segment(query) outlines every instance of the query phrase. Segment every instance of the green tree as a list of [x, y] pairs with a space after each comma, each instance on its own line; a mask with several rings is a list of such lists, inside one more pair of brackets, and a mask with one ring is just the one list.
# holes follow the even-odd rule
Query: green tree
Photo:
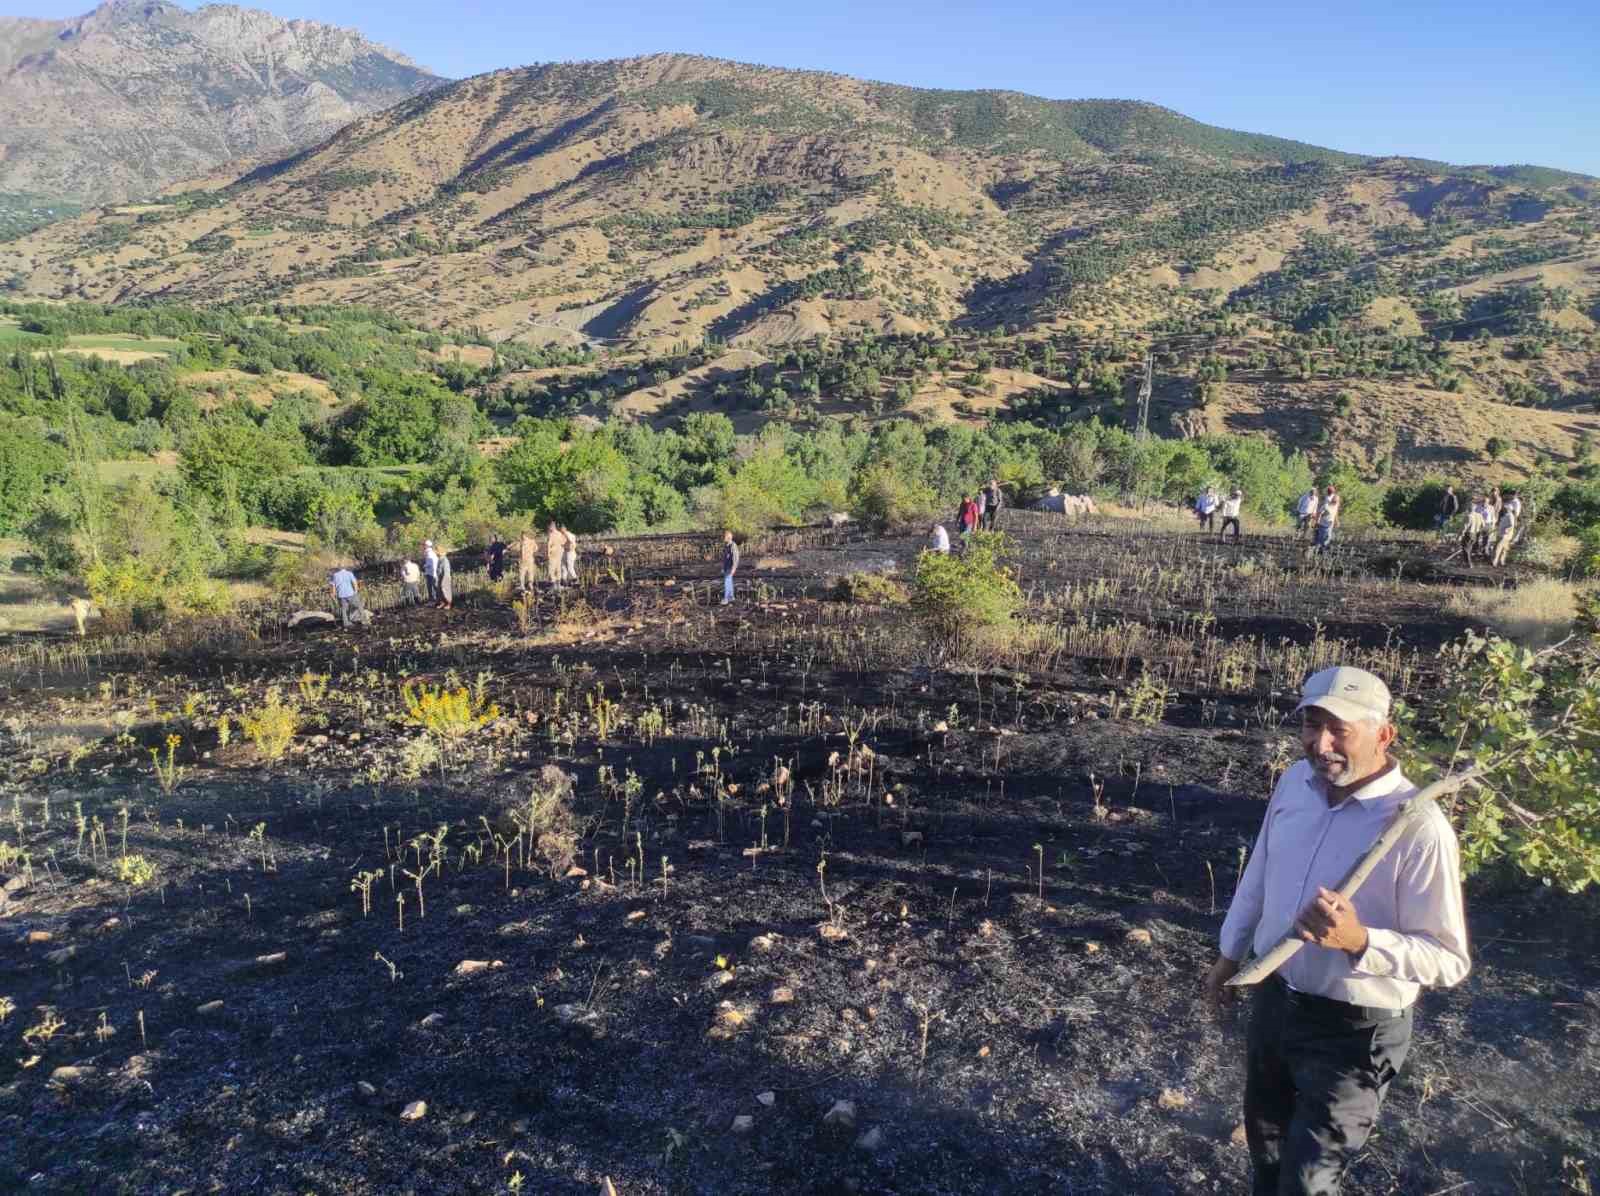
[[11, 420], [0, 423], [0, 532], [15, 533], [23, 529], [39, 508], [49, 488], [61, 481], [66, 472], [66, 458], [61, 448], [45, 438], [42, 428], [29, 422]]
[[178, 464], [185, 484], [217, 506], [241, 505], [249, 512], [259, 511], [262, 491], [273, 479], [285, 475], [304, 463], [304, 456], [297, 456], [293, 447], [250, 423], [215, 418], [207, 420], [185, 438]]

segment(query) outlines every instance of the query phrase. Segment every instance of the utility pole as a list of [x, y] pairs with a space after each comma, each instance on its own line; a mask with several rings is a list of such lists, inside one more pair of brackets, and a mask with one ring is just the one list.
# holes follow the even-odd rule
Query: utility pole
[[1153, 352], [1147, 349], [1145, 356], [1143, 376], [1138, 396], [1136, 437], [1141, 440], [1147, 439], [1149, 435], [1148, 429], [1149, 409], [1153, 383]]

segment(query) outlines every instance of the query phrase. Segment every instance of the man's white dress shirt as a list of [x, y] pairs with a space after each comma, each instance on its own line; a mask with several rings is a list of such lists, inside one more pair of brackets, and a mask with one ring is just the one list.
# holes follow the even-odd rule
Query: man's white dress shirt
[[[1353, 961], [1345, 952], [1308, 943], [1277, 972], [1295, 990], [1360, 1005], [1401, 1010], [1414, 1002], [1422, 986], [1452, 986], [1465, 977], [1470, 967], [1460, 881], [1459, 853], [1455, 833], [1436, 807], [1412, 824], [1350, 901], [1368, 934], [1368, 949]], [[1276, 787], [1220, 935], [1221, 954], [1236, 961], [1267, 952], [1292, 929], [1301, 912], [1315, 900], [1319, 886], [1334, 890], [1386, 827], [1400, 804], [1417, 791], [1396, 766], [1332, 807], [1309, 763], [1303, 759], [1287, 769]]]

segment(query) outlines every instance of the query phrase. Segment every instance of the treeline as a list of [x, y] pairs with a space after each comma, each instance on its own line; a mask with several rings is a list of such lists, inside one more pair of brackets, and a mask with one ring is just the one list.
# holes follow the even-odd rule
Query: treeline
[[[1184, 503], [1208, 485], [1241, 488], [1255, 520], [1278, 523], [1312, 483], [1340, 485], [1346, 521], [1425, 526], [1438, 499], [1436, 490], [1377, 486], [1344, 465], [1319, 474], [1300, 452], [1283, 453], [1262, 437], [1139, 440], [1121, 427], [1116, 407], [1067, 413], [1059, 392], [986, 427], [927, 425], [911, 419], [772, 422], [760, 436], [739, 437], [725, 412], [697, 410], [664, 431], [620, 418], [599, 421], [517, 411], [589, 392], [603, 375], [584, 373], [547, 385], [537, 404], [514, 383], [489, 387], [504, 362], [480, 368], [433, 359], [416, 330], [335, 310], [276, 312], [51, 309], [17, 312], [38, 337], [114, 331], [175, 338], [187, 346], [177, 359], [123, 367], [24, 346], [0, 358], [0, 533], [24, 537], [39, 569], [85, 580], [98, 596], [125, 609], [195, 609], [219, 602], [218, 577], [296, 572], [326, 555], [279, 556], [253, 545], [245, 529], [264, 526], [306, 534], [311, 548], [359, 560], [387, 559], [425, 537], [460, 546], [557, 518], [581, 534], [725, 525], [742, 531], [848, 510], [876, 524], [905, 524], [952, 512], [956, 498], [997, 475], [1020, 503], [1053, 485], [1106, 497]], [[1126, 347], [919, 336], [822, 342], [791, 347], [775, 360], [717, 381], [725, 401], [783, 411], [832, 395], [892, 409], [935, 372], [954, 372], [979, 387], [1002, 361], [1073, 382], [1072, 394], [1115, 398], [1126, 363]], [[281, 393], [267, 406], [236, 397], [204, 407], [182, 381], [195, 362], [224, 363], [281, 351], [347, 380], [349, 399], [331, 408], [311, 393]], [[1600, 481], [1588, 478], [1523, 486], [1542, 519], [1589, 537], [1600, 567]], [[621, 374], [620, 385], [658, 383], [718, 357], [718, 345], [683, 346]], [[110, 481], [100, 463], [163, 449], [174, 452], [177, 466], [134, 481]], [[481, 451], [491, 409], [511, 423], [492, 456]], [[338, 370], [316, 356], [336, 345], [349, 349]], [[1200, 364], [1206, 378], [1227, 372], [1221, 357]]]

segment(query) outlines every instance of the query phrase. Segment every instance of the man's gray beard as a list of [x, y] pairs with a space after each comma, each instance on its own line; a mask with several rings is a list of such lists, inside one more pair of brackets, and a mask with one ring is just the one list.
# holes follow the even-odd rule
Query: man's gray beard
[[[1337, 781], [1338, 777], [1347, 774], [1349, 769], [1349, 761], [1345, 758], [1336, 758], [1326, 761], [1316, 758], [1311, 758], [1310, 762], [1315, 774], [1324, 780]], [[1336, 767], [1340, 770], [1336, 775], [1330, 771], [1330, 767]]]

